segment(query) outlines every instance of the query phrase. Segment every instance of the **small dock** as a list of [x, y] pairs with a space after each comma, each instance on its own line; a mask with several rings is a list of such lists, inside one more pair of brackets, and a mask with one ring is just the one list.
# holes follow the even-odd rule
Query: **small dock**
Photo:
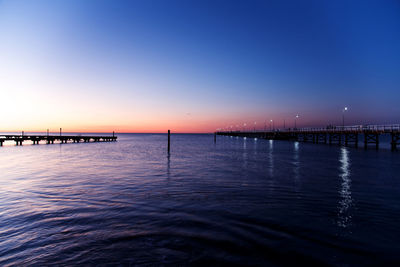
[[369, 125], [365, 126], [361, 125], [353, 126], [339, 126], [322, 128], [281, 129], [266, 131], [260, 131], [256, 130], [252, 131], [219, 131], [215, 133], [215, 135], [244, 137], [277, 140], [284, 140], [304, 142], [311, 142], [317, 144], [334, 144], [358, 147], [359, 145], [359, 138], [363, 137], [364, 148], [366, 149], [371, 146], [375, 147], [377, 150], [379, 147], [380, 139], [380, 135], [385, 134], [389, 134], [391, 137], [391, 150], [397, 150], [400, 145], [400, 125], [396, 124], [397, 125]]
[[109, 142], [118, 140], [116, 135], [108, 136], [98, 136], [64, 135], [60, 136], [52, 135], [26, 135], [22, 134], [20, 135], [0, 135], [0, 146], [3, 146], [3, 143], [7, 141], [13, 141], [17, 145], [23, 145], [23, 141], [31, 141], [35, 145], [40, 144], [41, 141], [46, 144], [63, 143], [77, 143], [84, 142], [82, 143], [95, 142]]

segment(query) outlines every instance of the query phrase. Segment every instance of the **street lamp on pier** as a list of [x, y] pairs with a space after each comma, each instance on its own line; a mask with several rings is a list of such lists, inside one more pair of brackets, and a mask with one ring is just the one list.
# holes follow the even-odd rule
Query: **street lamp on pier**
[[293, 128], [297, 129], [297, 120], [299, 117], [298, 113], [295, 117], [295, 127]]
[[342, 111], [342, 126], [344, 130], [344, 117], [345, 113], [348, 109], [348, 107], [344, 107], [344, 109]]

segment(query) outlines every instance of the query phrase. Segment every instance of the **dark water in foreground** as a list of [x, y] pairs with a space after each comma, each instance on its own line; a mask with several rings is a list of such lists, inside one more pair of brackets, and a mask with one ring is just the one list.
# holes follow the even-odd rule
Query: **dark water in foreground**
[[25, 146], [7, 146], [0, 149], [0, 265], [107, 265], [111, 264], [130, 265], [142, 264], [147, 265], [276, 265], [318, 263], [339, 265], [400, 264], [400, 153], [383, 150], [379, 151], [289, 142], [219, 137], [215, 146], [211, 135], [172, 135], [171, 157], [166, 157], [166, 135], [119, 135], [119, 142], [102, 143]]

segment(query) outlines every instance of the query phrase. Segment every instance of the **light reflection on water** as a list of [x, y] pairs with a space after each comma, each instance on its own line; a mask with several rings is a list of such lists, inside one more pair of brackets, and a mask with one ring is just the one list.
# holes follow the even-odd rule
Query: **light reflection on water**
[[293, 161], [294, 169], [293, 167], [295, 179], [297, 181], [299, 177], [299, 170], [300, 166], [299, 157], [299, 142], [293, 142], [294, 146]]
[[[300, 172], [300, 158], [299, 154], [300, 146], [299, 142], [293, 142], [294, 149], [293, 150], [293, 168], [295, 187], [295, 191], [298, 192], [299, 192], [300, 189], [299, 188], [301, 184], [300, 175], [299, 170]], [[299, 196], [298, 198], [300, 198]]]
[[269, 140], [269, 167], [270, 177], [273, 177], [274, 173], [274, 155], [273, 146], [274, 142], [273, 140]]
[[342, 227], [348, 227], [351, 223], [352, 216], [350, 212], [350, 209], [353, 203], [351, 192], [350, 163], [350, 153], [348, 148], [342, 146], [341, 151], [340, 158], [339, 160], [341, 164], [340, 169], [341, 171], [339, 175], [341, 179], [341, 187], [339, 192], [342, 200], [339, 201], [338, 225]]
[[187, 264], [210, 265], [239, 264], [243, 265], [330, 264], [336, 265], [357, 264], [362, 260], [372, 264], [399, 261], [400, 189], [400, 165], [399, 154], [386, 151], [366, 151], [359, 149], [291, 142], [218, 137], [215, 145], [212, 135], [172, 135], [171, 155], [166, 153], [166, 135], [119, 135], [119, 142], [102, 143], [25, 146], [20, 147], [8, 146], [0, 148], [0, 265], [183, 265]]

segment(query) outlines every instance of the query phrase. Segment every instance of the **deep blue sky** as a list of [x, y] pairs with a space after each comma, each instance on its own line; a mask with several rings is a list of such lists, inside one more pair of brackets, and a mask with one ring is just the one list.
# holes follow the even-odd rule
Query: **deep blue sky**
[[[61, 118], [68, 127], [80, 129], [85, 125], [89, 130], [118, 128], [122, 131], [162, 131], [171, 124], [178, 131], [210, 131], [233, 124], [251, 124], [256, 120], [260, 126], [266, 120], [274, 119], [278, 125], [285, 119], [291, 123], [295, 114], [300, 114], [300, 126], [340, 124], [342, 107], [349, 106], [345, 124], [388, 123], [400, 123], [400, 1], [96, 1], [0, 1], [0, 69], [2, 76], [1, 89], [10, 88], [7, 96], [12, 100], [16, 94], [24, 97], [1, 108], [15, 116], [1, 123], [3, 128], [35, 127], [30, 116], [41, 117], [40, 126], [52, 125]], [[49, 109], [54, 110], [52, 118], [41, 116]], [[60, 103], [54, 104], [55, 97], [65, 99]]]

